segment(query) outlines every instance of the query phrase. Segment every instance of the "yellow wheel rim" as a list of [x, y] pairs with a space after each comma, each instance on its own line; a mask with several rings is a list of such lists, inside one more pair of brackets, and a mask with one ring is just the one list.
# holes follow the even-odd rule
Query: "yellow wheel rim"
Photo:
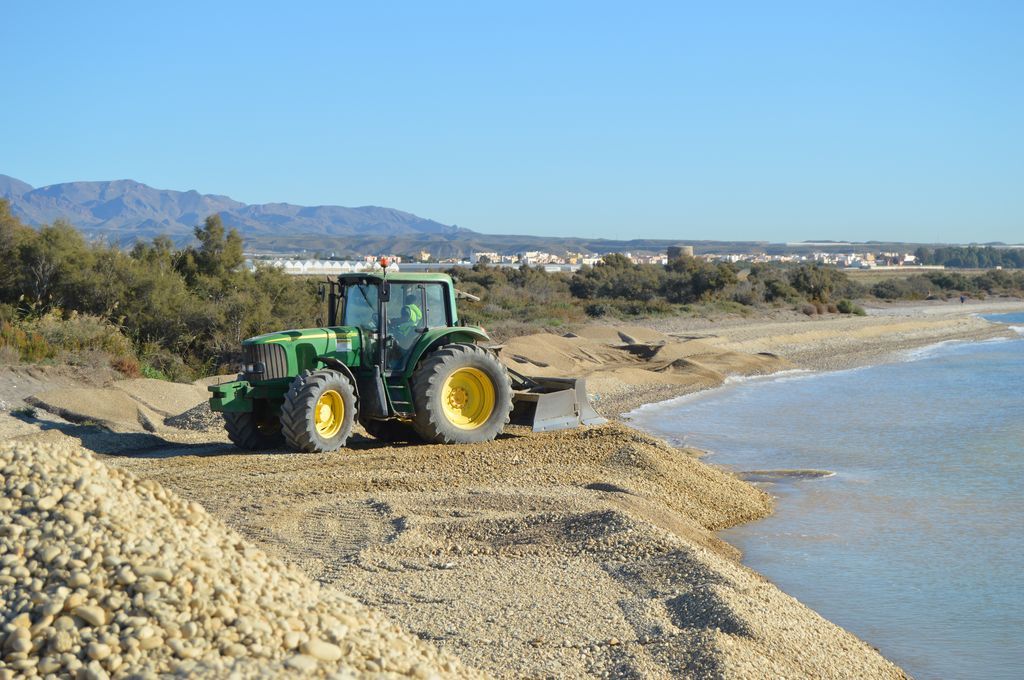
[[336, 435], [342, 427], [344, 421], [345, 407], [341, 396], [336, 390], [326, 390], [321, 394], [316, 403], [314, 414], [314, 422], [317, 433], [324, 438], [330, 438]]
[[494, 385], [488, 376], [477, 368], [466, 367], [455, 370], [445, 381], [441, 393], [441, 402], [444, 414], [448, 421], [461, 429], [471, 430], [480, 427], [488, 421], [494, 410], [496, 401]]

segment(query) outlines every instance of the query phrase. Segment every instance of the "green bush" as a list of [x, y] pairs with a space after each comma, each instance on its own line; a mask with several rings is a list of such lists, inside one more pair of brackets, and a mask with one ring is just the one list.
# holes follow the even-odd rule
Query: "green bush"
[[862, 316], [866, 315], [864, 308], [847, 299], [843, 299], [836, 305], [838, 313], [847, 314]]
[[23, 329], [10, 322], [0, 322], [0, 347], [6, 346], [16, 351], [21, 361], [30, 362], [37, 362], [54, 358], [57, 354], [57, 349], [48, 343], [45, 337], [37, 332]]
[[43, 337], [48, 344], [61, 351], [72, 354], [90, 351], [101, 351], [115, 357], [125, 357], [134, 356], [132, 344], [119, 328], [99, 317], [72, 311], [67, 318], [63, 318], [60, 310], [54, 309], [39, 318], [23, 322], [25, 327]]
[[169, 376], [160, 370], [148, 364], [141, 365], [141, 375], [147, 378], [168, 381], [172, 380]]

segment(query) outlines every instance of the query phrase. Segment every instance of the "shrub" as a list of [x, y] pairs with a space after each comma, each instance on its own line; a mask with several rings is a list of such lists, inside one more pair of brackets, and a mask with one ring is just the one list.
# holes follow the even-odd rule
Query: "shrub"
[[845, 314], [852, 314], [860, 316], [866, 315], [864, 308], [847, 299], [843, 299], [836, 305], [838, 312]]
[[137, 378], [142, 376], [138, 360], [133, 357], [121, 356], [112, 358], [110, 363], [112, 368], [128, 378]]
[[193, 379], [194, 373], [187, 364], [179, 357], [161, 347], [158, 343], [150, 342], [143, 345], [139, 353], [141, 368], [141, 372], [144, 377], [162, 380], [187, 382]]
[[134, 357], [131, 341], [121, 332], [119, 328], [99, 317], [72, 311], [68, 318], [63, 318], [59, 310], [52, 310], [40, 318], [22, 323], [44, 338], [52, 346], [69, 353], [77, 353], [92, 350], [103, 351], [115, 357]]
[[801, 310], [804, 314], [809, 316], [813, 316], [817, 313], [817, 309], [815, 305], [809, 303], [801, 305]]
[[585, 308], [585, 312], [589, 317], [598, 318], [606, 316], [608, 312], [608, 308], [604, 304], [598, 303], [587, 304]]
[[167, 381], [171, 381], [170, 377], [162, 371], [150, 365], [146, 364], [141, 366], [141, 375], [147, 378]]
[[57, 353], [57, 349], [48, 343], [45, 337], [38, 333], [30, 330], [25, 330], [9, 322], [2, 322], [0, 326], [0, 346], [7, 346], [18, 352], [20, 360], [28, 362], [37, 362], [55, 357]]

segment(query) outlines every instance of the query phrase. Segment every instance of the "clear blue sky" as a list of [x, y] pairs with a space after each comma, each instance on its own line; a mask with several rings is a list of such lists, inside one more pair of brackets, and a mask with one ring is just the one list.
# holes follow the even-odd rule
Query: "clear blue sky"
[[1024, 2], [795, 2], [647, 3], [559, 2], [221, 3], [144, 3], [5, 3], [0, 25], [0, 171], [37, 186], [71, 180], [132, 178], [157, 187], [221, 193], [243, 201], [386, 206], [485, 232], [630, 237], [752, 239], [902, 239], [916, 241], [1024, 241]]

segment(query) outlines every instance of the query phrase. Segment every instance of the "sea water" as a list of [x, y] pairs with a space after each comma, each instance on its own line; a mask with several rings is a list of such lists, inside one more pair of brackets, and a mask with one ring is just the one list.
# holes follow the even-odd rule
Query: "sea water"
[[963, 344], [945, 344], [907, 353], [895, 361], [864, 368], [827, 373], [793, 373], [779, 377], [738, 382], [698, 395], [642, 408], [631, 415], [635, 425], [681, 443], [712, 451], [705, 461], [745, 473], [776, 497], [776, 511], [769, 518], [722, 532], [723, 538], [743, 550], [744, 562], [829, 619], [856, 634], [917, 678], [1024, 678], [1024, 314], [988, 317], [1015, 327], [1022, 338]]

